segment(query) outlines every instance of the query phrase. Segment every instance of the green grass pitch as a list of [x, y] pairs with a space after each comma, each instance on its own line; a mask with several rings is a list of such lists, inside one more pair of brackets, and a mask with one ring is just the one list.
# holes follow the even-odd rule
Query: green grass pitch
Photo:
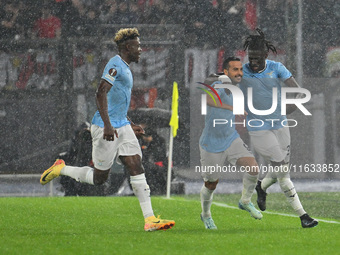
[[[275, 214], [264, 213], [263, 220], [255, 220], [245, 211], [236, 209], [240, 195], [215, 195], [214, 199], [217, 203], [212, 206], [213, 219], [218, 227], [217, 231], [205, 230], [199, 216], [201, 209], [198, 195], [192, 196], [175, 196], [169, 200], [162, 197], [152, 197], [152, 202], [155, 214], [160, 214], [162, 218], [175, 219], [176, 225], [171, 229], [166, 231], [144, 232], [143, 228], [144, 224], [137, 197], [78, 197], [0, 198], [0, 254], [30, 254], [34, 255], [43, 254], [299, 254], [340, 254], [340, 202], [340, 193], [300, 193], [300, 198], [305, 208], [311, 216], [326, 221], [320, 221], [319, 226], [311, 229], [302, 229], [299, 218], [281, 215], [285, 213], [294, 214], [285, 200], [283, 194], [269, 194], [267, 208]], [[219, 206], [227, 204], [232, 207]]]

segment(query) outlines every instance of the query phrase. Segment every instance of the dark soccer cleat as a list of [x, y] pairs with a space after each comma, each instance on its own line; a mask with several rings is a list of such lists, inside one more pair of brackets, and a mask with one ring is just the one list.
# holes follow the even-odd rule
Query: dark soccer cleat
[[261, 211], [265, 211], [266, 209], [266, 198], [267, 194], [261, 187], [261, 182], [259, 179], [258, 181], [255, 189], [257, 193], [257, 202], [258, 206]]
[[301, 223], [301, 224], [303, 228], [310, 228], [314, 227], [318, 225], [318, 221], [312, 218], [306, 213], [307, 214], [305, 214], [301, 216], [300, 215]]

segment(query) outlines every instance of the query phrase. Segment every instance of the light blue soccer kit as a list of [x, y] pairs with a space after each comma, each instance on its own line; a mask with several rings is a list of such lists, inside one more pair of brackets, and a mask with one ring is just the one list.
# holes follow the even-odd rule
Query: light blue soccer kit
[[[247, 147], [243, 142], [235, 128], [235, 125], [230, 123], [235, 123], [235, 117], [232, 111], [215, 107], [207, 106], [207, 114], [205, 117], [205, 125], [199, 141], [201, 158], [201, 167], [223, 167], [226, 160], [235, 165], [237, 160], [242, 157], [254, 157]], [[224, 104], [233, 105], [233, 97], [231, 93], [228, 95], [223, 87], [216, 90]], [[206, 171], [202, 171], [203, 180], [213, 182], [218, 179], [220, 173], [213, 173]], [[214, 120], [219, 119], [229, 121], [225, 124], [214, 124]], [[213, 85], [217, 83], [222, 83], [216, 81]]]
[[101, 78], [109, 83], [113, 86], [107, 94], [108, 112], [111, 124], [117, 130], [118, 138], [114, 136], [114, 141], [108, 141], [103, 139], [103, 131], [104, 123], [100, 115], [99, 111], [96, 111], [92, 120], [91, 132], [93, 141], [93, 151], [92, 155], [94, 164], [97, 169], [104, 170], [110, 169], [113, 164], [115, 159], [120, 163], [119, 156], [127, 156], [139, 154], [142, 157], [140, 146], [127, 118], [127, 114], [130, 104], [131, 96], [131, 92], [133, 85], [133, 77], [129, 66], [118, 54], [115, 57], [111, 58], [105, 67]]
[[[201, 135], [199, 143], [202, 148], [207, 151], [213, 153], [225, 151], [231, 144], [239, 135], [234, 127], [230, 127], [230, 121], [235, 122], [235, 117], [233, 114], [233, 112], [225, 109], [207, 106], [207, 114], [205, 118], [205, 126]], [[222, 102], [229, 105], [233, 105], [233, 97], [231, 93], [228, 95], [223, 87], [216, 90], [220, 97]], [[218, 124], [214, 126], [214, 119], [219, 119], [226, 120], [229, 122], [226, 124]]]
[[[101, 78], [105, 80], [113, 86], [108, 93], [107, 97], [108, 103], [108, 112], [112, 126], [115, 128], [121, 127], [130, 123], [127, 119], [127, 113], [129, 108], [131, 97], [131, 92], [133, 85], [133, 77], [130, 69], [128, 64], [123, 61], [119, 55], [114, 56], [116, 57], [111, 58], [105, 67]], [[104, 128], [104, 124], [98, 110], [96, 112], [91, 123]]]
[[290, 138], [289, 128], [282, 125], [282, 120], [285, 126], [286, 115], [281, 115], [281, 89], [283, 82], [292, 76], [291, 72], [281, 63], [269, 60], [266, 60], [266, 66], [264, 70], [258, 73], [252, 71], [249, 66], [249, 63], [243, 65], [243, 71], [244, 75], [240, 85], [241, 91], [242, 89], [245, 98], [245, 102], [248, 102], [248, 88], [252, 88], [253, 97], [253, 105], [256, 110], [267, 110], [271, 108], [273, 101], [273, 88], [277, 88], [277, 107], [275, 111], [268, 115], [257, 115], [251, 112], [247, 103], [245, 108], [248, 114], [247, 117], [247, 126], [251, 139], [252, 144], [257, 152], [267, 160], [278, 162], [284, 161], [289, 162]]

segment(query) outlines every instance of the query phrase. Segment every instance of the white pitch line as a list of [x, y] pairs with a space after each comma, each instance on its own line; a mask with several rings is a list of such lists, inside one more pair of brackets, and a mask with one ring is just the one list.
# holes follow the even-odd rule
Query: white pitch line
[[[270, 214], [284, 216], [289, 217], [293, 217], [298, 218], [298, 216], [297, 215], [281, 213], [275, 212], [265, 211], [261, 213]], [[227, 204], [217, 202], [213, 202], [214, 205], [226, 208], [241, 210], [238, 207], [229, 205]], [[320, 222], [335, 224], [340, 224], [340, 222], [336, 221], [332, 221], [320, 219], [316, 219]], [[180, 200], [172, 198], [169, 199], [174, 200], [189, 202], [198, 202], [200, 201], [187, 199]]]
[[[265, 211], [261, 213], [263, 213], [277, 215], [289, 217], [293, 217], [298, 218], [298, 216], [297, 215], [281, 213], [266, 211]], [[227, 208], [234, 209], [240, 209], [237, 207], [228, 205], [223, 203], [213, 202], [214, 205]], [[336, 221], [332, 221], [320, 219], [315, 219], [321, 222], [336, 224], [340, 224], [340, 222]]]

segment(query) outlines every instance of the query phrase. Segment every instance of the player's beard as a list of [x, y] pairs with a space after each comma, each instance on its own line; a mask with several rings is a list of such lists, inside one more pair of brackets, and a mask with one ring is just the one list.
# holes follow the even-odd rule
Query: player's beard
[[242, 78], [242, 76], [236, 76], [235, 78], [234, 76], [233, 83], [237, 84], [241, 82]]
[[138, 56], [133, 56], [132, 61], [132, 62], [139, 63], [140, 57], [140, 55], [136, 55]]
[[255, 72], [259, 71], [260, 66], [257, 64], [253, 64], [255, 65], [250, 65], [250, 68], [253, 69], [251, 70]]

